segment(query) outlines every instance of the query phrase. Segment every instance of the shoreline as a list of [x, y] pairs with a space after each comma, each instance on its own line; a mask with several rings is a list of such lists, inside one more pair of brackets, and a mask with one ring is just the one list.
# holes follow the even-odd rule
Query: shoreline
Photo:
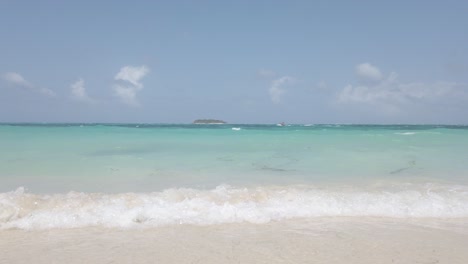
[[404, 220], [368, 218], [323, 218], [312, 220], [291, 220], [260, 224], [227, 224], [206, 226], [179, 225], [155, 228], [130, 229], [132, 230], [97, 228], [57, 229], [37, 231], [11, 230], [0, 231], [0, 262], [5, 263], [183, 263], [456, 263], [468, 263], [468, 253], [465, 248], [468, 241], [468, 219], [460, 219], [453, 221], [425, 221], [423, 225]]

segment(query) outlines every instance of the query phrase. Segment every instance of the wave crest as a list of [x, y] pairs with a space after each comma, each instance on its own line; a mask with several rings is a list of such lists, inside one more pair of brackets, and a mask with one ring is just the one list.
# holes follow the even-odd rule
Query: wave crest
[[187, 188], [169, 189], [160, 192], [107, 194], [70, 192], [65, 194], [42, 195], [27, 193], [22, 187], [11, 193], [0, 193], [0, 230], [13, 228], [28, 229], [72, 228], [92, 226], [117, 227], [128, 228], [140, 226], [150, 227], [179, 224], [205, 225], [246, 222], [259, 224], [286, 219], [331, 216], [359, 216], [424, 218], [429, 217], [453, 218], [468, 217], [468, 186], [447, 186], [431, 184], [423, 185], [403, 185], [396, 188], [377, 189], [337, 188], [321, 188], [310, 186], [296, 186], [244, 188], [238, 188], [222, 185], [210, 190], [200, 190]]

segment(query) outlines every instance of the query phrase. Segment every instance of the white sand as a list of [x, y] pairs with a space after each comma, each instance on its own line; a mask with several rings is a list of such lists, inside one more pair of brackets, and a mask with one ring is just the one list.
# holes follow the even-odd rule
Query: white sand
[[145, 229], [124, 230], [97, 228], [34, 231], [12, 230], [0, 230], [0, 263], [174, 263], [423, 263], [427, 264], [446, 263], [468, 263], [468, 220], [432, 221], [415, 221], [387, 219], [341, 218], [323, 218], [310, 221], [293, 220], [266, 224], [238, 224], [207, 226], [189, 226], [185, 225]]

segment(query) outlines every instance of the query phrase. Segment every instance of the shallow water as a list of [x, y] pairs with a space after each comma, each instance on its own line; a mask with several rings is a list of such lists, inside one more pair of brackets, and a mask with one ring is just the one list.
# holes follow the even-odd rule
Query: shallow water
[[1, 191], [11, 191], [22, 185], [34, 192], [100, 191], [107, 192], [134, 192], [160, 190], [170, 187], [189, 187], [212, 188], [222, 184], [239, 185], [317, 183], [376, 181], [445, 181], [466, 184], [468, 180], [468, 126], [389, 126], [321, 125], [309, 126], [297, 125], [282, 127], [271, 125], [115, 125], [46, 125], [0, 125], [0, 167]]
[[324, 217], [365, 217], [458, 219], [468, 217], [468, 126], [346, 125], [294, 125], [281, 127], [274, 125], [174, 125], [118, 124], [2, 124], [0, 130], [0, 229], [39, 229], [100, 227], [158, 227], [182, 224], [213, 225], [232, 223], [250, 223], [263, 224], [291, 219]]

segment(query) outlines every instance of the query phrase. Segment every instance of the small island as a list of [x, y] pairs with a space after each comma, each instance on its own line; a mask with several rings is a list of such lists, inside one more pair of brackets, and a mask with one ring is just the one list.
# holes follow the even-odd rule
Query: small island
[[221, 120], [211, 119], [198, 119], [194, 121], [193, 120], [193, 124], [226, 124], [226, 122]]

